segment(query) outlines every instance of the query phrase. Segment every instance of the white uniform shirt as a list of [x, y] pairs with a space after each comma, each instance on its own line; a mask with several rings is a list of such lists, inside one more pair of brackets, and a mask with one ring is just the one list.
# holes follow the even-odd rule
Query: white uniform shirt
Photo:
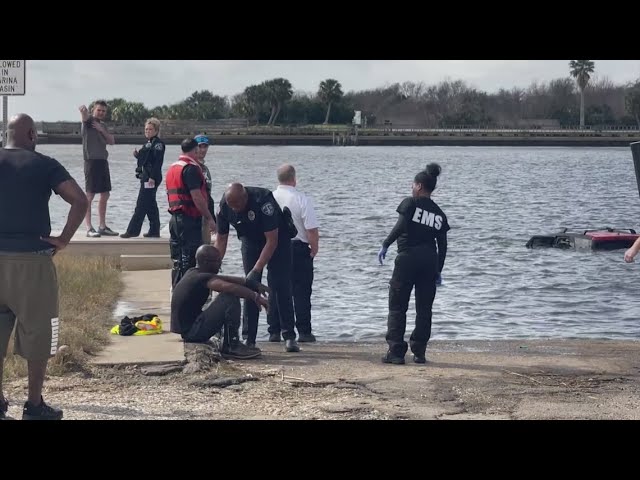
[[298, 231], [297, 236], [293, 240], [300, 240], [308, 244], [309, 242], [306, 230], [314, 229], [319, 227], [312, 200], [294, 187], [286, 185], [279, 185], [273, 194], [281, 209], [288, 207], [291, 212], [293, 221]]

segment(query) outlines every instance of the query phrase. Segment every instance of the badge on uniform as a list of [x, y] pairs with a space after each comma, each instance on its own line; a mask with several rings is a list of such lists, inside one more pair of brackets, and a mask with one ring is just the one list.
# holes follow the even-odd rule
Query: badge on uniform
[[268, 216], [272, 216], [274, 212], [274, 207], [272, 203], [270, 202], [269, 202], [262, 205], [261, 210], [264, 214]]
[[162, 143], [156, 143], [155, 147], [153, 147], [157, 150], [161, 151], [165, 148], [164, 147]]
[[255, 219], [255, 212], [251, 210], [250, 209], [247, 215], [250, 221], [254, 221]]

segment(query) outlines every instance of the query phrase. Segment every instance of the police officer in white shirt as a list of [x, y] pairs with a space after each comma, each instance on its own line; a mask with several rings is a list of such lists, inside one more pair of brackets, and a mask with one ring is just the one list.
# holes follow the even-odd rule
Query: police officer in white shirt
[[[296, 172], [292, 165], [284, 164], [277, 171], [279, 187], [272, 193], [282, 210], [286, 206], [291, 212], [292, 219], [298, 232], [297, 236], [292, 239], [292, 257], [293, 261], [292, 276], [292, 291], [296, 321], [295, 323], [299, 342], [315, 342], [316, 339], [312, 332], [311, 319], [311, 298], [313, 278], [313, 260], [318, 251], [319, 235], [319, 227], [312, 200], [296, 189]], [[272, 333], [269, 341], [279, 341], [279, 334]], [[278, 326], [271, 326], [270, 331]]]

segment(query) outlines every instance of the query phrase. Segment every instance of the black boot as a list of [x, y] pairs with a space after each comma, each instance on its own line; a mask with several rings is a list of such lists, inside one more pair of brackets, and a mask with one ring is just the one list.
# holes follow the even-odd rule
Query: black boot
[[404, 356], [399, 356], [395, 355], [389, 350], [382, 358], [382, 363], [401, 365], [401, 364], [405, 364], [405, 361]]

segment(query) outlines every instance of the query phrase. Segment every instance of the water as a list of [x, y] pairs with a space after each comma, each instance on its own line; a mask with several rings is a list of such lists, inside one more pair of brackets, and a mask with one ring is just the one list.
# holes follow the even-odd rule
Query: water
[[[410, 191], [413, 175], [432, 160], [444, 167], [434, 198], [448, 216], [451, 226], [448, 254], [443, 275], [444, 285], [438, 289], [434, 307], [432, 339], [508, 339], [538, 337], [637, 339], [640, 335], [638, 312], [638, 265], [623, 263], [623, 251], [595, 252], [526, 249], [524, 245], [531, 235], [555, 232], [561, 227], [599, 227], [638, 228], [640, 205], [630, 149], [622, 148], [398, 147], [264, 147], [212, 146], [207, 159], [214, 176], [214, 197], [217, 204], [227, 183], [238, 180], [247, 185], [276, 188], [275, 169], [285, 161], [294, 164], [298, 170], [299, 188], [314, 198], [321, 227], [320, 253], [316, 259], [312, 309], [314, 330], [321, 340], [346, 341], [380, 340], [385, 334], [387, 309], [387, 286], [396, 252], [395, 245], [390, 248], [384, 267], [376, 261], [380, 244], [396, 221], [395, 207]], [[138, 190], [131, 145], [109, 147], [113, 187], [106, 220], [113, 229], [124, 231], [134, 207]], [[60, 160], [83, 184], [81, 146], [42, 145], [39, 150]], [[232, 230], [223, 269], [225, 274], [242, 275], [239, 244]], [[52, 200], [52, 228], [62, 229], [68, 209], [59, 198]], [[169, 221], [163, 183], [158, 195], [163, 226]], [[178, 155], [179, 146], [167, 146], [165, 169]], [[266, 320], [261, 314], [259, 339], [266, 339]], [[413, 300], [408, 315], [408, 330], [413, 329]]]

